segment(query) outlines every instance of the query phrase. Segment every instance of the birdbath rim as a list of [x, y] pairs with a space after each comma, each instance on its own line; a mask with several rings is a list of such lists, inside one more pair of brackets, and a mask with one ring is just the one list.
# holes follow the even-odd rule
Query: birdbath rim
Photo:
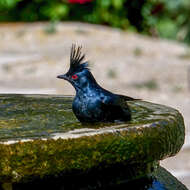
[[[88, 171], [89, 169], [103, 165], [108, 166], [118, 164], [131, 166], [137, 164], [140, 171], [150, 171], [150, 168], [155, 166], [155, 162], [176, 154], [181, 148], [184, 142], [185, 130], [183, 118], [181, 114], [175, 109], [166, 106], [143, 101], [134, 101], [128, 102], [132, 112], [132, 121], [124, 123], [93, 125], [87, 125], [84, 127], [75, 117], [72, 112], [71, 106], [73, 97], [69, 96], [45, 95], [18, 95], [13, 94], [9, 95], [4, 94], [0, 96], [0, 122], [1, 126], [0, 131], [0, 162], [7, 164], [7, 160], [15, 160], [14, 164], [9, 163], [10, 171], [5, 167], [0, 174], [0, 179], [9, 178], [13, 181], [25, 180], [28, 176], [32, 175], [45, 176], [53, 173], [66, 172], [76, 170]], [[27, 164], [31, 167], [37, 169], [29, 171]], [[46, 163], [42, 168], [39, 164], [39, 162]], [[19, 174], [15, 176], [12, 170]], [[56, 162], [53, 168], [49, 167]], [[22, 162], [25, 166], [20, 167]], [[36, 170], [36, 173], [29, 173]], [[33, 159], [28, 160], [28, 156]], [[18, 164], [16, 160], [20, 160]]]

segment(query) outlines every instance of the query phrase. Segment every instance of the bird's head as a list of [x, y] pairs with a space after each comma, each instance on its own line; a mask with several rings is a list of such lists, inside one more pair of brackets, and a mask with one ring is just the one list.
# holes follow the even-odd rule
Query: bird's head
[[88, 66], [88, 62], [84, 62], [85, 54], [82, 54], [81, 51], [82, 47], [80, 46], [76, 47], [76, 45], [72, 45], [71, 49], [70, 60], [70, 67], [67, 73], [60, 75], [57, 76], [57, 78], [66, 80], [72, 84], [76, 90], [83, 89], [87, 87], [90, 83], [92, 83], [96, 82], [93, 76], [89, 70]]

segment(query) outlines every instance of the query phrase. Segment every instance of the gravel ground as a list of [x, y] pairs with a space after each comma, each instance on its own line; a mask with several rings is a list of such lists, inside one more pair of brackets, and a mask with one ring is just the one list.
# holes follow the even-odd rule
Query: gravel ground
[[107, 89], [117, 93], [143, 99], [147, 101], [158, 103], [173, 107], [177, 109], [183, 114], [186, 127], [186, 139], [184, 147], [177, 156], [162, 161], [161, 164], [171, 172], [188, 187], [190, 188], [190, 131], [189, 127], [190, 119], [189, 115], [190, 111], [190, 101], [189, 97], [190, 91], [190, 51], [185, 45], [170, 41], [157, 39], [102, 26], [78, 23], [59, 23], [56, 28], [56, 32], [52, 30], [51, 26], [46, 23], [22, 24], [0, 24], [0, 93], [14, 93], [61, 94], [70, 95], [75, 93], [71, 85], [63, 81], [56, 79], [57, 74], [61, 74], [67, 70], [69, 65], [69, 56], [71, 44], [76, 43], [83, 46], [83, 50], [86, 54], [86, 59], [90, 61], [91, 70], [98, 82]]

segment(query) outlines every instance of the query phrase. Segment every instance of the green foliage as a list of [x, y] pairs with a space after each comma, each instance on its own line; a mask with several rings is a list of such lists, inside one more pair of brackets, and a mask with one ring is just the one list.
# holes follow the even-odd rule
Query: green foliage
[[91, 2], [84, 4], [72, 4], [67, 1], [69, 0], [34, 0], [30, 1], [24, 0], [0, 0], [0, 21], [25, 21], [29, 22], [36, 21], [45, 21], [73, 20], [106, 25], [119, 28], [141, 32], [147, 34], [171, 39], [175, 39], [189, 43], [190, 43], [190, 0], [131, 0], [94, 0]]
[[161, 36], [166, 38], [173, 39], [176, 37], [178, 28], [177, 27], [176, 23], [170, 19], [161, 19], [163, 20], [159, 20], [157, 24], [156, 28], [158, 32]]
[[146, 33], [155, 35], [171, 39], [175, 39], [186, 42], [186, 43], [190, 43], [190, 19], [189, 21], [190, 13], [190, 1], [188, 0], [147, 0], [142, 10], [144, 27], [144, 31], [146, 31]]
[[46, 5], [43, 8], [42, 6], [41, 12], [42, 14], [51, 20], [59, 20], [66, 17], [68, 15], [68, 11], [69, 11], [68, 5], [62, 3], [58, 3], [50, 2], [50, 3]]

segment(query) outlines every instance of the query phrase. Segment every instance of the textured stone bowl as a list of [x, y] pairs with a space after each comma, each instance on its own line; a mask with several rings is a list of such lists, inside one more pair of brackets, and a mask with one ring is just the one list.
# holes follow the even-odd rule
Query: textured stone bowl
[[0, 181], [5, 184], [14, 183], [25, 183], [35, 179], [42, 179], [51, 176], [59, 176], [78, 175], [95, 171], [109, 170], [109, 172], [121, 171], [121, 168], [126, 168], [126, 178], [130, 180], [144, 176], [154, 171], [158, 165], [158, 161], [176, 154], [180, 149], [184, 142], [184, 125], [183, 118], [179, 112], [172, 108], [143, 101], [128, 102], [132, 112], [132, 121], [125, 123], [112, 123], [92, 125], [83, 125], [77, 121], [71, 110], [72, 97], [37, 95], [0, 95]]

